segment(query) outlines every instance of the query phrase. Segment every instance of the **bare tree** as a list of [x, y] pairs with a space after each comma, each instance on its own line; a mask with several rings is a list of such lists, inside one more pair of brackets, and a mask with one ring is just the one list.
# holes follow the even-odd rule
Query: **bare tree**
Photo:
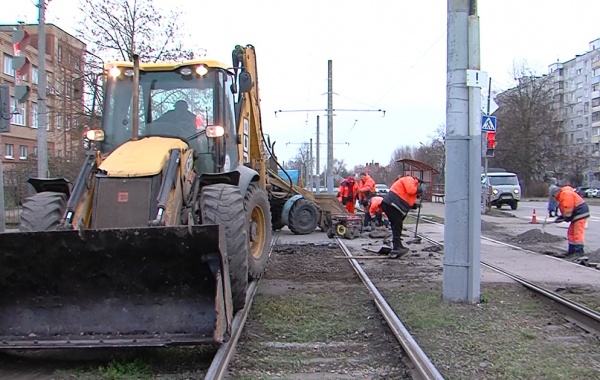
[[556, 110], [553, 104], [554, 86], [553, 79], [548, 76], [536, 76], [524, 65], [515, 70], [516, 86], [498, 95], [497, 99], [500, 107], [496, 113], [498, 120], [498, 127], [496, 135], [497, 145], [495, 152], [495, 157], [490, 160], [491, 165], [518, 173], [526, 194], [534, 188], [536, 183], [543, 181], [544, 174], [551, 166], [560, 161], [563, 156], [560, 149], [561, 144], [560, 131], [556, 124]]
[[421, 143], [421, 147], [418, 147], [414, 153], [414, 159], [427, 164], [438, 171], [438, 175], [437, 182], [443, 183], [445, 178], [445, 129], [446, 129], [445, 125], [439, 125], [434, 134], [435, 135], [430, 136], [430, 140], [425, 144]]
[[131, 61], [133, 54], [139, 54], [141, 62], [153, 62], [165, 60], [189, 59], [199, 55], [204, 55], [204, 51], [192, 46], [184, 46], [184, 39], [183, 25], [181, 21], [181, 11], [161, 9], [155, 6], [153, 0], [80, 0], [80, 9], [82, 17], [79, 24], [79, 34], [88, 44], [88, 48], [99, 56], [126, 61]]
[[401, 173], [401, 169], [397, 162], [398, 160], [403, 159], [414, 159], [416, 152], [417, 148], [413, 146], [406, 145], [396, 148], [392, 154], [389, 165], [389, 174], [386, 183], [392, 183]]

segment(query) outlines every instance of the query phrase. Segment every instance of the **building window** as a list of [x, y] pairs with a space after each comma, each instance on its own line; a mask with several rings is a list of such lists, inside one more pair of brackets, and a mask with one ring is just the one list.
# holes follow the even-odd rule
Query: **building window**
[[5, 158], [8, 159], [14, 159], [14, 149], [13, 144], [5, 144]]
[[33, 152], [33, 156], [36, 157], [37, 157], [38, 153], [38, 148], [36, 147], [34, 147]]
[[15, 72], [13, 68], [13, 57], [9, 55], [4, 53], [3, 56], [3, 73], [12, 77], [16, 76], [15, 75]]
[[20, 148], [20, 159], [22, 160], [26, 160], [28, 156], [28, 151], [27, 146], [21, 145]]
[[32, 103], [32, 120], [31, 124], [32, 128], [33, 128], [37, 129], [39, 124], [37, 123], [39, 122], [38, 117], [38, 104], [36, 103]]
[[62, 62], [62, 48], [59, 44], [57, 47], [57, 58], [58, 62]]
[[11, 97], [11, 107], [13, 111], [12, 119], [12, 123], [16, 125], [25, 126], [26, 124], [26, 105], [24, 104], [18, 104], [17, 100], [13, 97]]
[[31, 79], [33, 84], [38, 84], [39, 76], [38, 69], [36, 66], [32, 66], [31, 73], [32, 78]]

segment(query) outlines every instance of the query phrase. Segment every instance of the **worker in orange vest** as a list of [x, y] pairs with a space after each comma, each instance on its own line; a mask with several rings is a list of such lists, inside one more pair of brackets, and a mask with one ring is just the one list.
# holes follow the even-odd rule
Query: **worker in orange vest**
[[369, 174], [365, 172], [361, 172], [359, 175], [358, 190], [358, 197], [359, 203], [363, 204], [362, 203], [364, 199], [368, 199], [375, 195], [376, 195], [376, 189], [375, 182]]
[[363, 227], [364, 227], [369, 231], [373, 223], [375, 223], [375, 226], [384, 226], [383, 213], [381, 206], [384, 197], [378, 196], [374, 196], [369, 199], [363, 199], [362, 203], [361, 203], [364, 208], [365, 215]]
[[572, 187], [567, 185], [563, 187], [556, 187], [552, 189], [553, 194], [551, 194], [558, 203], [561, 215], [554, 221], [558, 223], [565, 221], [570, 223], [567, 233], [568, 243], [568, 247], [567, 256], [574, 255], [584, 255], [584, 238], [586, 219], [590, 217], [590, 212], [589, 207], [582, 197], [577, 194]]
[[420, 207], [416, 202], [417, 198], [423, 194], [424, 187], [420, 180], [411, 176], [400, 177], [391, 185], [390, 190], [383, 198], [381, 205], [382, 210], [387, 216], [390, 222], [392, 231], [392, 251], [389, 258], [398, 258], [405, 255], [410, 250], [403, 246], [401, 236], [403, 228], [403, 222], [410, 210]]
[[355, 180], [354, 176], [351, 175], [341, 182], [339, 187], [337, 196], [339, 201], [345, 206], [346, 210], [350, 213], [355, 213], [355, 203], [357, 198], [358, 190], [358, 184]]

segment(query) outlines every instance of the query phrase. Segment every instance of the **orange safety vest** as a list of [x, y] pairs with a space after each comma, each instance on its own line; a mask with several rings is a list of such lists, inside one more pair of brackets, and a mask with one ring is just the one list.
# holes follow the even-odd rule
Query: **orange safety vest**
[[393, 183], [390, 189], [390, 191], [394, 193], [404, 201], [411, 207], [415, 204], [417, 198], [418, 180], [417, 178], [410, 176], [406, 176], [400, 178]]
[[365, 197], [370, 193], [375, 194], [376, 190], [375, 182], [369, 174], [366, 174], [365, 177], [360, 180], [358, 185], [359, 199], [363, 199]]
[[371, 217], [375, 217], [377, 214], [381, 214], [383, 211], [381, 207], [381, 204], [383, 200], [383, 197], [379, 196], [375, 196], [370, 199], [369, 213]]
[[583, 206], [584, 210], [580, 207], [574, 214], [575, 209], [584, 204], [585, 202], [582, 197], [577, 194], [571, 186], [565, 186], [560, 188], [556, 194], [555, 197], [562, 215], [567, 218], [573, 218], [573, 220], [576, 220], [589, 217], [589, 210], [587, 207]]

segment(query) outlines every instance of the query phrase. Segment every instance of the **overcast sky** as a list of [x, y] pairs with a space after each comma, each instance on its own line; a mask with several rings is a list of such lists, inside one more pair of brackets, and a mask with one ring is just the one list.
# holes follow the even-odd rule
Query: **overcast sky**
[[[385, 117], [379, 112], [337, 112], [334, 121], [334, 156], [352, 166], [369, 162], [389, 163], [393, 151], [400, 146], [425, 144], [440, 125], [445, 123], [447, 0], [402, 1], [398, 0], [305, 0], [301, 1], [243, 0], [154, 0], [160, 6], [184, 9], [186, 30], [198, 45], [206, 48], [210, 57], [229, 63], [233, 47], [238, 44], [253, 44], [257, 52], [263, 126], [265, 132], [276, 142], [276, 152], [281, 161], [293, 158], [301, 144], [312, 139], [316, 145], [316, 116], [321, 114], [321, 170], [326, 164], [327, 119], [324, 112], [286, 112], [275, 115], [276, 110], [326, 109], [327, 105], [327, 60], [333, 60], [334, 109], [386, 110]], [[600, 37], [600, 0], [479, 0], [478, 9], [481, 25], [481, 67], [492, 77], [492, 90], [497, 92], [510, 88], [513, 64], [524, 61], [539, 74], [546, 73], [548, 65], [559, 60], [563, 62], [587, 51], [589, 42]], [[76, 25], [78, 0], [51, 0], [48, 9], [47, 20], [73, 34]], [[20, 19], [33, 23], [37, 22], [37, 0], [5, 1], [0, 14], [0, 23], [13, 23]]]

